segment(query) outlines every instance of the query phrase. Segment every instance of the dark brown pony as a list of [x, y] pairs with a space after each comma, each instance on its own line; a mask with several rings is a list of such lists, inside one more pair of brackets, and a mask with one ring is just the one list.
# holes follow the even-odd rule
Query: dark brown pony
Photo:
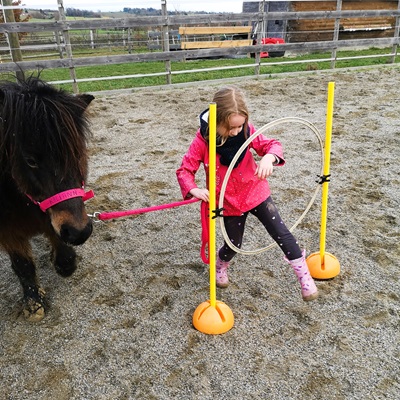
[[86, 111], [87, 107], [94, 97], [90, 95], [72, 95], [53, 87], [36, 77], [30, 77], [16, 83], [8, 82], [0, 83], [0, 245], [9, 255], [12, 267], [19, 279], [22, 286], [24, 303], [23, 312], [27, 319], [37, 321], [43, 319], [45, 306], [44, 293], [37, 280], [30, 241], [33, 236], [44, 234], [51, 242], [54, 267], [60, 275], [66, 277], [72, 274], [76, 268], [76, 252], [71, 246], [83, 244], [92, 233], [92, 224], [86, 213], [83, 201], [85, 196], [82, 188], [87, 175], [88, 165], [87, 143], [90, 133]]

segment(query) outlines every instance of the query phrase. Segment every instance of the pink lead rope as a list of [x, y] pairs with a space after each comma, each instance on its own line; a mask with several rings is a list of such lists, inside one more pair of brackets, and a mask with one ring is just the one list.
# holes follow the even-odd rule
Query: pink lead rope
[[[188, 200], [144, 208], [126, 211], [106, 212], [103, 213], [97, 212], [89, 216], [103, 221], [128, 216], [136, 215], [180, 206], [197, 202], [200, 199], [194, 198]], [[83, 188], [70, 189], [56, 194], [40, 202], [34, 200], [28, 193], [27, 196], [34, 204], [38, 205], [43, 212], [57, 204], [72, 198], [82, 197], [83, 202], [94, 197], [94, 192], [90, 190], [86, 192]], [[202, 201], [201, 206], [201, 226], [202, 224], [201, 247], [200, 254], [203, 262], [209, 264], [209, 259], [208, 255], [209, 233], [208, 216], [209, 210], [208, 203]]]
[[188, 200], [166, 204], [144, 208], [137, 209], [133, 210], [121, 211], [112, 212], [96, 213], [93, 216], [100, 220], [104, 221], [105, 220], [114, 219], [122, 217], [136, 215], [154, 211], [158, 211], [161, 210], [175, 207], [192, 203], [199, 201], [196, 197]]
[[[200, 254], [203, 262], [207, 264], [209, 264], [209, 256], [208, 252], [209, 246], [209, 206], [207, 202], [202, 201], [201, 204], [201, 222], [202, 228], [201, 243], [201, 247]], [[206, 250], [207, 247], [207, 252]]]
[[[95, 219], [103, 221], [113, 219], [129, 216], [135, 215], [172, 208], [197, 202], [200, 200], [196, 198], [190, 198], [192, 199], [172, 203], [131, 210], [124, 211], [106, 212], [101, 213], [97, 212], [92, 215]], [[209, 249], [208, 248], [209, 237], [208, 214], [209, 210], [208, 207], [208, 203], [201, 201], [201, 220], [202, 230], [201, 241], [202, 241], [200, 253], [203, 262], [209, 264], [209, 258], [205, 248]]]

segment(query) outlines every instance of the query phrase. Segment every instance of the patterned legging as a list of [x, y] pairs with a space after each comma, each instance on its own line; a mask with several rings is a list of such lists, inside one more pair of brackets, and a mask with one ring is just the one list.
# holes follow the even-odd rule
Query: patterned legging
[[[257, 217], [264, 226], [269, 234], [282, 250], [287, 258], [291, 260], [302, 257], [302, 252], [295, 238], [283, 222], [275, 205], [271, 197], [269, 197], [258, 206], [240, 216], [230, 216], [224, 217], [224, 222], [226, 231], [231, 241], [237, 248], [241, 248], [245, 225], [248, 214], [250, 213]], [[218, 252], [219, 258], [224, 261], [230, 261], [237, 253], [232, 249], [225, 242]]]

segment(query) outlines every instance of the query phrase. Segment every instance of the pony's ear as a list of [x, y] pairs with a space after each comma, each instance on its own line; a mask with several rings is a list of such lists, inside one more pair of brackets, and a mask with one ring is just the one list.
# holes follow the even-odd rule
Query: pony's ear
[[78, 94], [77, 97], [81, 100], [88, 106], [95, 97], [89, 94]]

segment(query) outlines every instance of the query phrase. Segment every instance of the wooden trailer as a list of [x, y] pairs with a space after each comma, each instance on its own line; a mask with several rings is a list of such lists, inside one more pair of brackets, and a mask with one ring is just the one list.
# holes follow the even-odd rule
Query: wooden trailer
[[232, 47], [248, 46], [252, 44], [251, 34], [252, 28], [251, 26], [230, 26], [206, 27], [179, 27], [179, 33], [181, 37], [181, 49], [221, 48]]

